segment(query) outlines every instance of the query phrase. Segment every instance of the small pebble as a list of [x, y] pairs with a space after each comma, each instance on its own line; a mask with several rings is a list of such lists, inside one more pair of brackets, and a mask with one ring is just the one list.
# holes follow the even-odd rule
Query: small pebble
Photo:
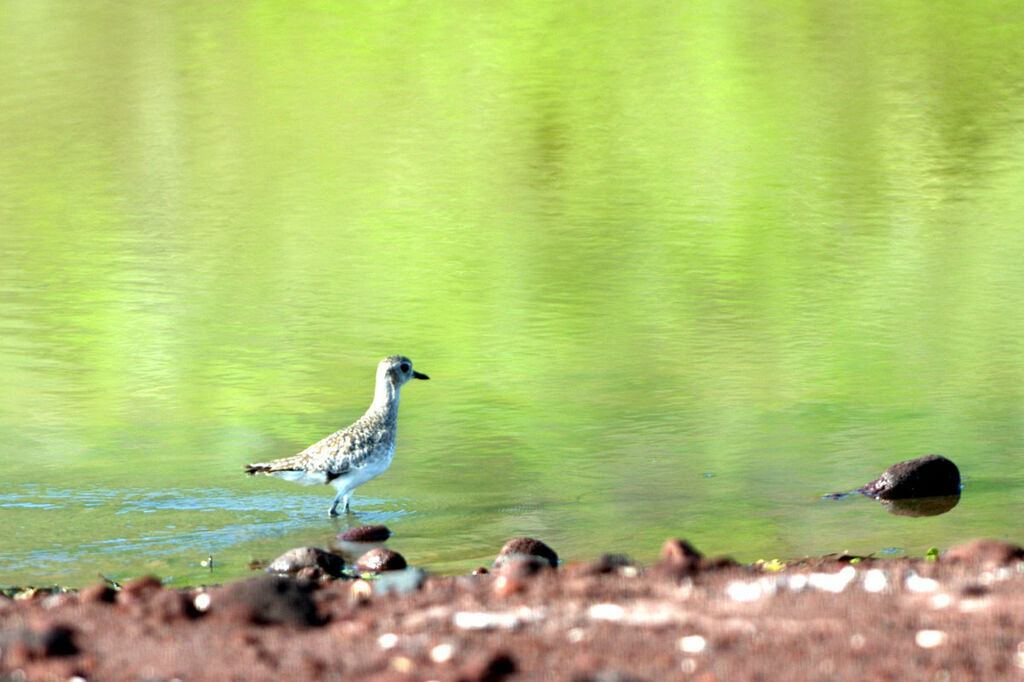
[[590, 617], [596, 620], [601, 620], [616, 621], [621, 620], [624, 616], [624, 609], [620, 606], [616, 604], [606, 603], [601, 604], [596, 604], [590, 607], [589, 612]]
[[888, 586], [888, 581], [884, 571], [874, 568], [865, 572], [863, 583], [863, 587], [866, 592], [877, 593], [885, 590]]
[[373, 592], [373, 588], [367, 580], [360, 579], [352, 582], [350, 589], [350, 598], [354, 601], [359, 602], [363, 602], [367, 601]]
[[909, 571], [904, 581], [904, 585], [908, 591], [919, 593], [928, 593], [937, 591], [940, 585], [936, 580], [919, 576], [915, 571]]
[[746, 583], [738, 581], [734, 581], [727, 586], [726, 593], [731, 599], [738, 602], [752, 602], [758, 600], [762, 597], [762, 590], [760, 584], [756, 583]]
[[707, 644], [706, 640], [703, 636], [697, 635], [683, 636], [679, 641], [679, 649], [685, 653], [696, 654], [703, 652]]
[[808, 584], [812, 587], [828, 592], [836, 594], [843, 592], [856, 575], [856, 569], [851, 566], [847, 566], [836, 573], [812, 573], [808, 578]]
[[430, 657], [435, 663], [442, 664], [451, 660], [454, 653], [454, 648], [451, 644], [443, 643], [432, 648], [430, 652]]
[[915, 642], [920, 648], [934, 648], [944, 644], [948, 637], [945, 632], [938, 630], [921, 630], [916, 633]]
[[194, 599], [194, 605], [197, 611], [201, 613], [205, 612], [209, 609], [211, 602], [210, 593], [204, 592], [197, 595]]

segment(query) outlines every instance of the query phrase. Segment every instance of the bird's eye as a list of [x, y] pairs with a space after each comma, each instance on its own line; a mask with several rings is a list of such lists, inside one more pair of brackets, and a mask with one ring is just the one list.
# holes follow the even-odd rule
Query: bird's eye
[[410, 371], [411, 367], [409, 363], [405, 362], [400, 365], [400, 368], [403, 373], [407, 373]]

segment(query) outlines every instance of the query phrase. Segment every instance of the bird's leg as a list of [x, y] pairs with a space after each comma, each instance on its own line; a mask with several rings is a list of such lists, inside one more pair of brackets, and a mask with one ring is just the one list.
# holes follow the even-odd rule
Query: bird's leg
[[[339, 493], [334, 499], [329, 509], [328, 513], [330, 517], [334, 517], [338, 516], [337, 510], [338, 502], [342, 499], [342, 495]], [[347, 496], [345, 499], [345, 509], [347, 512]]]
[[345, 495], [344, 498], [343, 512], [348, 513], [350, 512], [349, 499], [349, 495]]

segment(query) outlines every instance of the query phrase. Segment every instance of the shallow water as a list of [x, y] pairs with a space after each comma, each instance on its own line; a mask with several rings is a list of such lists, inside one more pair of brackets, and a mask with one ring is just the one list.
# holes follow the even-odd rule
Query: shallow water
[[[1022, 542], [1024, 393], [1023, 125], [1024, 15], [982, 2], [945, 14], [931, 6], [838, 7], [736, 3], [701, 12], [654, 1], [598, 11], [589, 4], [525, 4], [512, 11], [457, 2], [442, 7], [165, 3], [54, 5], [43, 2], [3, 4], [5, 36], [0, 55], [0, 276], [0, 583], [87, 582], [152, 572], [184, 584], [245, 575], [247, 561], [326, 539], [355, 523], [384, 523], [396, 531], [391, 546], [429, 570], [457, 573], [488, 562], [511, 535], [539, 536], [569, 559], [618, 550], [646, 562], [669, 535], [742, 560], [844, 551], [918, 554], [981, 534]], [[397, 454], [391, 471], [355, 492], [352, 518], [327, 519], [332, 491], [243, 476], [241, 465], [291, 454], [358, 417], [370, 402], [375, 363], [390, 353], [408, 354], [431, 379], [404, 389]], [[966, 478], [963, 498], [950, 513], [926, 518], [895, 517], [867, 498], [821, 499], [866, 483], [895, 461], [934, 452], [951, 457]]]

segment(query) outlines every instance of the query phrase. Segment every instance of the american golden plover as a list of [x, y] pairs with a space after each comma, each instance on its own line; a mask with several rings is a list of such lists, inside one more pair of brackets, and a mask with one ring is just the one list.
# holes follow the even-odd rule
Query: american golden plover
[[328, 511], [330, 516], [336, 516], [339, 502], [343, 503], [343, 512], [349, 512], [349, 497], [356, 488], [386, 471], [392, 462], [395, 449], [400, 388], [411, 379], [430, 379], [427, 375], [414, 371], [411, 360], [401, 355], [393, 355], [382, 360], [377, 367], [375, 392], [373, 402], [363, 416], [351, 425], [328, 436], [295, 455], [264, 463], [247, 464], [245, 469], [248, 474], [263, 473], [307, 485], [330, 484], [338, 491]]

